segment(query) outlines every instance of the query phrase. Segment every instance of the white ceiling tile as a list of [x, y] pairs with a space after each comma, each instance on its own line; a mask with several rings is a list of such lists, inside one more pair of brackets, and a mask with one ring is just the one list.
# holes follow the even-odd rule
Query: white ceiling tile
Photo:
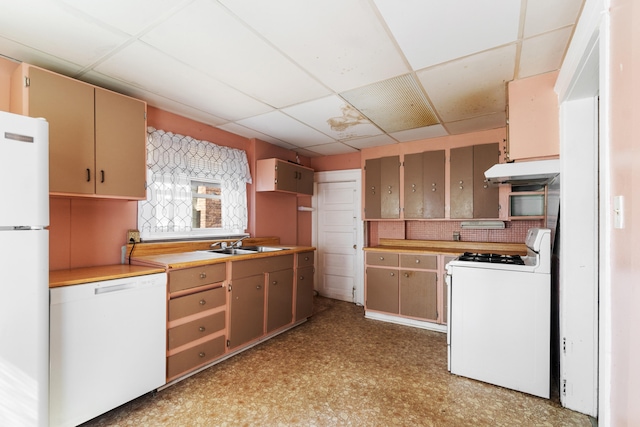
[[58, 57], [50, 55], [0, 36], [0, 55], [19, 61], [34, 65], [68, 76], [73, 76], [83, 68], [80, 65], [72, 63]]
[[408, 72], [408, 68], [368, 0], [282, 0], [278, 1], [232, 0], [219, 0], [230, 10], [313, 75], [335, 91], [340, 92], [390, 78]]
[[192, 1], [192, 0], [122, 0], [97, 1], [76, 0], [61, 0], [61, 1], [106, 24], [132, 35], [136, 34], [154, 23], [155, 21], [160, 20]]
[[205, 0], [197, 0], [143, 36], [142, 40], [186, 63], [238, 89], [248, 95], [277, 108], [283, 107], [329, 94], [329, 90], [245, 26], [217, 3]]
[[405, 142], [423, 139], [439, 137], [448, 135], [447, 131], [441, 124], [430, 126], [402, 131], [389, 134], [395, 139], [401, 142]]
[[281, 146], [288, 145], [287, 148], [292, 149], [296, 148], [294, 145], [285, 143], [285, 142], [277, 139], [270, 136], [246, 127], [241, 125], [237, 123], [229, 123], [217, 126], [217, 127], [226, 131], [251, 139], [259, 139], [266, 142]]
[[321, 132], [328, 135], [337, 140], [343, 141], [355, 138], [366, 137], [382, 134], [382, 131], [374, 125], [358, 111], [338, 96], [334, 95], [283, 109], [282, 111], [289, 115]]
[[396, 140], [385, 134], [381, 135], [365, 138], [349, 140], [350, 141], [344, 142], [348, 145], [358, 149], [368, 148], [386, 145], [396, 144], [398, 142]]
[[512, 80], [514, 76], [516, 45], [515, 44], [485, 52], [418, 72], [417, 74], [436, 110], [443, 122], [455, 121], [498, 112], [504, 112], [506, 107], [506, 83]]
[[374, 0], [394, 36], [414, 69], [420, 69], [513, 42], [518, 38], [520, 10], [521, 1], [511, 0], [458, 0], [436, 1], [412, 0]]
[[569, 25], [573, 25], [576, 21], [584, 0], [529, 0], [527, 3], [526, 16], [523, 37], [528, 37]]
[[506, 114], [504, 112], [500, 113], [492, 114], [454, 122], [446, 123], [445, 126], [448, 130], [450, 134], [454, 135], [486, 130], [501, 128], [506, 126]]
[[295, 149], [295, 150], [297, 154], [310, 158], [319, 157], [323, 156], [322, 155], [316, 152], [312, 151], [308, 149], [300, 148]]
[[[153, 93], [162, 93], [165, 97], [227, 120], [234, 120], [259, 114], [271, 110], [271, 108], [231, 88], [204, 74], [195, 70], [141, 42], [134, 42], [98, 66], [96, 70], [132, 84], [138, 87]], [[176, 84], [177, 81], [182, 82], [188, 82], [188, 84]]]
[[126, 41], [126, 36], [118, 32], [112, 31], [97, 25], [78, 13], [56, 2], [41, 0], [10, 0], [2, 2], [2, 13], [0, 13], [0, 36], [53, 56], [61, 58], [65, 61], [84, 66], [90, 65]]
[[274, 111], [265, 114], [240, 120], [237, 123], [265, 134], [284, 141], [291, 141], [301, 147], [307, 147], [331, 142], [335, 142], [332, 138], [319, 132], [312, 128], [303, 124], [279, 111]]
[[338, 142], [334, 143], [312, 146], [306, 148], [321, 155], [329, 155], [346, 154], [351, 153], [359, 151], [358, 150], [342, 143]]
[[567, 47], [567, 43], [572, 33], [573, 27], [567, 27], [535, 37], [527, 39], [522, 42], [518, 78], [523, 78], [555, 70], [560, 68]]

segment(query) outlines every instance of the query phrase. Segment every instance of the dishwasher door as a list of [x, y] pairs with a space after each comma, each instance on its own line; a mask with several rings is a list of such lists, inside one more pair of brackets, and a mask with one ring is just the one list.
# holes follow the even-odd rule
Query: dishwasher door
[[160, 273], [142, 276], [54, 288], [50, 290], [50, 426], [75, 426], [82, 423], [165, 384], [166, 348], [166, 273]]

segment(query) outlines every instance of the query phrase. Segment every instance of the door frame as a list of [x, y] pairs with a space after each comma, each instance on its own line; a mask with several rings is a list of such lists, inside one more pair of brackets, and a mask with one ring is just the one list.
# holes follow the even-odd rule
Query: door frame
[[[356, 265], [354, 270], [355, 274], [354, 280], [355, 286], [354, 302], [358, 305], [364, 305], [364, 222], [362, 219], [362, 169], [352, 169], [348, 170], [315, 172], [314, 177], [314, 190], [312, 198], [312, 245], [318, 248], [318, 184], [325, 183], [354, 182], [356, 190], [354, 212], [356, 216], [356, 256], [355, 254]], [[318, 267], [314, 274], [314, 283], [319, 283], [317, 275]]]

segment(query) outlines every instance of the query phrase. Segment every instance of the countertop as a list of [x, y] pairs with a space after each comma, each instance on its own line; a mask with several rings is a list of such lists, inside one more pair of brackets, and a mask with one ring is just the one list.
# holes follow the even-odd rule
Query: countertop
[[379, 246], [365, 247], [364, 251], [377, 251], [394, 252], [443, 254], [458, 255], [467, 252], [492, 253], [519, 255], [527, 255], [527, 246], [523, 243], [478, 242], [453, 241], [421, 240], [385, 239], [380, 239]]
[[304, 246], [276, 245], [268, 245], [271, 247], [276, 247], [283, 248], [283, 250], [270, 252], [263, 252], [252, 254], [244, 254], [232, 255], [210, 252], [203, 250], [173, 253], [136, 256], [132, 257], [132, 263], [138, 265], [152, 266], [170, 269], [178, 269], [225, 262], [230, 260], [235, 261], [278, 256], [310, 251], [314, 251], [316, 247]]
[[154, 267], [116, 264], [118, 265], [110, 265], [59, 270], [49, 271], [49, 288], [80, 284], [108, 280], [159, 273], [163, 273], [165, 269]]

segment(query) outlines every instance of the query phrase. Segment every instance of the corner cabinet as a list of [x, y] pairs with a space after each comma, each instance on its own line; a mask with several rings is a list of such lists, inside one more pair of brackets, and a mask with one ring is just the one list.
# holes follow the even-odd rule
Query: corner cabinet
[[122, 95], [39, 68], [24, 64], [17, 68], [12, 77], [12, 112], [35, 117], [44, 117], [49, 122], [50, 162], [50, 192], [56, 194], [118, 198], [137, 200], [146, 198], [146, 104], [142, 101]]
[[275, 191], [298, 194], [313, 195], [313, 187], [314, 173], [313, 169], [294, 163], [278, 159], [272, 158], [258, 160], [256, 168], [256, 191], [261, 192]]

